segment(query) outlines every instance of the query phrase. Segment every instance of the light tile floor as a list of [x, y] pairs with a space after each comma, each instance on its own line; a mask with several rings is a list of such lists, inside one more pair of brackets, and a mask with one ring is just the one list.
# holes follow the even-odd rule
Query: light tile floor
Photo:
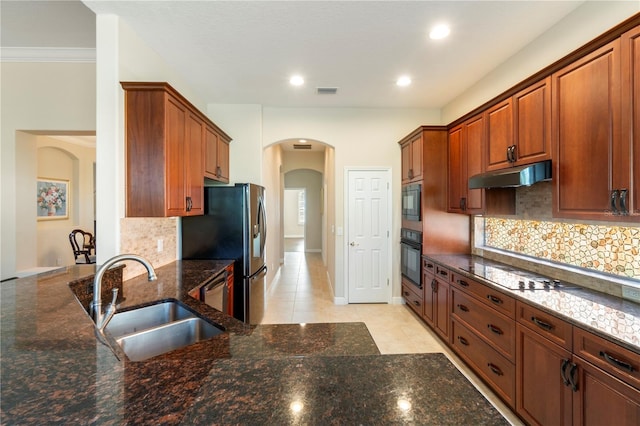
[[358, 304], [338, 305], [334, 304], [332, 291], [320, 253], [296, 252], [285, 252], [284, 262], [269, 288], [267, 295], [267, 308], [262, 322], [266, 324], [335, 322], [364, 322], [382, 354], [419, 353], [427, 353], [442, 352], [513, 425], [522, 425], [519, 419], [461, 362], [409, 308], [404, 305], [384, 304]]

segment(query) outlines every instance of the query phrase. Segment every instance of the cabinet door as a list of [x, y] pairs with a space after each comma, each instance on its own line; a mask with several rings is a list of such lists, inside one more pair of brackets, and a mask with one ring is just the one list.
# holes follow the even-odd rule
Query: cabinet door
[[563, 366], [566, 374], [571, 360], [571, 352], [551, 342], [520, 324], [516, 324], [516, 412], [531, 425], [570, 425], [572, 420], [572, 392], [571, 387], [564, 384], [562, 374]]
[[186, 210], [186, 198], [185, 173], [186, 169], [185, 158], [185, 150], [186, 122], [187, 112], [185, 107], [171, 96], [168, 96], [166, 104], [166, 183], [166, 192], [165, 196], [166, 216], [182, 216]]
[[468, 189], [468, 178], [477, 174], [482, 173], [483, 169], [482, 161], [483, 155], [482, 155], [485, 144], [485, 122], [484, 115], [479, 115], [465, 123], [464, 154], [466, 168], [463, 180], [463, 185], [466, 192], [466, 213], [473, 214], [478, 214], [483, 212], [484, 202], [484, 189]]
[[204, 154], [203, 144], [204, 132], [205, 127], [203, 122], [196, 116], [188, 112], [187, 129], [187, 136], [185, 145], [186, 167], [186, 173], [185, 180], [187, 201], [186, 206], [186, 215], [202, 215], [204, 212]]
[[554, 144], [554, 179], [555, 183], [554, 200], [554, 216], [559, 217], [587, 219], [611, 219], [610, 199], [612, 192], [613, 165], [612, 154], [614, 147], [619, 144], [620, 134], [620, 39], [608, 44], [553, 74], [552, 79], [553, 116], [552, 121]]
[[551, 78], [549, 77], [514, 95], [515, 135], [515, 165], [523, 165], [550, 159], [551, 153]]
[[592, 425], [637, 426], [640, 422], [640, 391], [626, 384], [578, 357], [574, 357], [574, 362], [577, 366], [577, 391], [574, 395], [573, 410], [573, 424], [577, 426]]
[[411, 162], [412, 180], [417, 181], [422, 179], [422, 158], [423, 152], [422, 135], [420, 135], [410, 142], [411, 149]]
[[218, 142], [219, 138], [217, 134], [211, 127], [207, 126], [205, 129], [205, 176], [212, 179], [216, 179], [218, 174]]
[[510, 146], [514, 145], [513, 126], [513, 116], [512, 99], [510, 98], [490, 108], [487, 112], [487, 137], [486, 141], [487, 149], [485, 150], [487, 157], [486, 171], [506, 168], [512, 166], [507, 155], [507, 151]]
[[219, 176], [219, 180], [225, 182], [229, 182], [230, 169], [229, 164], [229, 142], [219, 137], [218, 142], [218, 152], [217, 156], [218, 158]]
[[434, 294], [433, 300], [434, 308], [435, 330], [442, 336], [445, 341], [449, 340], [450, 305], [449, 301], [450, 297], [449, 285], [446, 281], [435, 279]]
[[463, 199], [466, 195], [466, 191], [463, 192], [464, 187], [463, 152], [463, 133], [462, 126], [458, 126], [449, 132], [448, 141], [448, 211], [455, 213], [463, 213]]
[[636, 222], [640, 220], [640, 26], [622, 35], [621, 39], [622, 75], [622, 129], [621, 146], [618, 154], [614, 154], [614, 166], [616, 170], [620, 169], [623, 173], [614, 178], [613, 188], [625, 188], [626, 183], [624, 174], [629, 170], [627, 162], [631, 161], [631, 178], [627, 178], [629, 189], [627, 203], [630, 216], [626, 219]]
[[428, 324], [434, 328], [436, 319], [435, 314], [435, 309], [436, 304], [435, 299], [435, 294], [434, 290], [437, 286], [437, 282], [435, 278], [430, 274], [423, 272], [424, 303], [423, 317]]
[[402, 173], [402, 184], [407, 183], [411, 181], [411, 177], [410, 172], [412, 164], [411, 161], [411, 143], [406, 143], [401, 146], [401, 155], [402, 163], [401, 167]]

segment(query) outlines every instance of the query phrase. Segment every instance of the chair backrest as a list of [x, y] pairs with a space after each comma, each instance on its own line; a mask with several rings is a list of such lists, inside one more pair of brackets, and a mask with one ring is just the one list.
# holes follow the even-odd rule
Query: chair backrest
[[95, 256], [92, 255], [92, 251], [95, 252], [95, 243], [93, 235], [89, 232], [84, 231], [80, 229], [74, 229], [69, 235], [69, 239], [74, 255], [76, 263], [95, 263]]

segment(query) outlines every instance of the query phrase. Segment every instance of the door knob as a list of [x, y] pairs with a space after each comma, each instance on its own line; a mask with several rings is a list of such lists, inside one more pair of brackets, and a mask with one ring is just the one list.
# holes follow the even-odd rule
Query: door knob
[[350, 246], [354, 247], [360, 245], [354, 242], [352, 242], [351, 241]]

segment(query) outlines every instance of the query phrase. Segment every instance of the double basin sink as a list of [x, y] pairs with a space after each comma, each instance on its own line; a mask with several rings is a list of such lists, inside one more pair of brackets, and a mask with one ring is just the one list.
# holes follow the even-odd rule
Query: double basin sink
[[141, 361], [206, 340], [223, 333], [224, 329], [209, 322], [178, 301], [172, 299], [152, 305], [117, 313], [113, 317], [104, 329], [109, 332], [131, 361]]

